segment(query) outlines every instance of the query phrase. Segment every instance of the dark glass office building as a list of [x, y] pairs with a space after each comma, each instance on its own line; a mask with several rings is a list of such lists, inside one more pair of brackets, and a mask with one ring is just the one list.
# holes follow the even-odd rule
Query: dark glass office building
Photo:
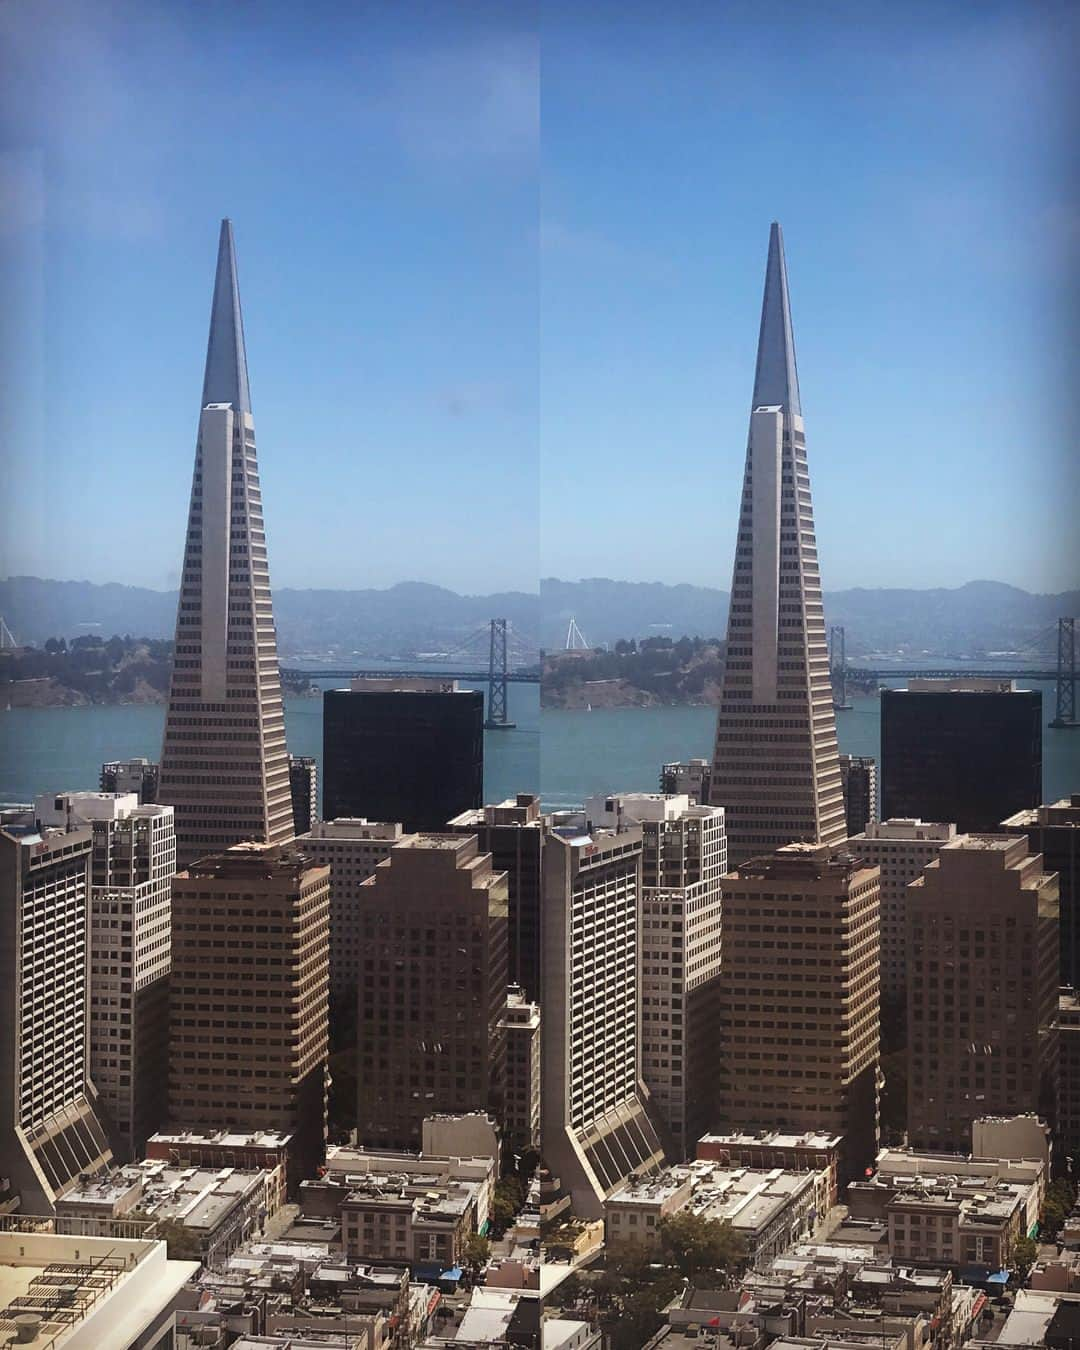
[[328, 691], [324, 697], [323, 738], [323, 818], [329, 820], [347, 816], [402, 823], [406, 831], [445, 832], [449, 819], [483, 804], [483, 693], [456, 689], [451, 680], [424, 678], [355, 679], [350, 690]]
[[914, 679], [907, 690], [881, 691], [882, 819], [909, 818], [956, 823], [959, 832], [998, 832], [1001, 821], [1017, 812], [1038, 806], [1041, 798], [1042, 756], [1042, 697], [1039, 691], [1014, 690], [1009, 681]]

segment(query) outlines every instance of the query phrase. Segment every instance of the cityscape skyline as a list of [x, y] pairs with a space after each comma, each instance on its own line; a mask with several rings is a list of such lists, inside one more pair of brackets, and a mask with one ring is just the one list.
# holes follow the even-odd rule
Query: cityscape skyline
[[[238, 26], [222, 13], [197, 40], [186, 9], [120, 9], [114, 21], [89, 24], [77, 5], [58, 5], [31, 35], [13, 5], [3, 19], [16, 58], [10, 95], [23, 149], [2, 152], [0, 173], [19, 206], [5, 214], [2, 251], [14, 322], [32, 340], [2, 346], [17, 394], [3, 440], [20, 463], [0, 572], [172, 586], [179, 574], [160, 533], [134, 556], [88, 529], [91, 515], [138, 499], [166, 521], [183, 474], [208, 220], [233, 215], [244, 241], [246, 296], [262, 378], [259, 408], [267, 496], [298, 508], [274, 521], [280, 586], [387, 585], [415, 577], [465, 592], [532, 588], [542, 574], [683, 582], [686, 572], [643, 531], [630, 551], [606, 520], [582, 528], [587, 501], [603, 489], [617, 515], [647, 522], [643, 501], [699, 530], [737, 513], [737, 499], [720, 486], [741, 455], [751, 268], [762, 221], [781, 218], [799, 275], [803, 364], [813, 383], [824, 571], [835, 587], [952, 585], [986, 577], [1049, 593], [1074, 585], [1080, 562], [1068, 526], [1068, 408], [1056, 397], [1071, 315], [1055, 279], [1073, 261], [1060, 62], [1072, 21], [1055, 5], [1021, 22], [1011, 10], [956, 6], [928, 39], [916, 22], [882, 12], [853, 32], [839, 20], [799, 34], [780, 62], [819, 61], [826, 79], [775, 83], [769, 118], [746, 117], [766, 58], [747, 17], [669, 25], [649, 44], [648, 6], [602, 45], [591, 86], [572, 49], [590, 25], [555, 9], [541, 36], [553, 46], [540, 142], [536, 23], [481, 4], [469, 22], [437, 15], [420, 35], [402, 13], [380, 16], [350, 60], [328, 52], [332, 29], [318, 22], [303, 38], [275, 5], [261, 41], [264, 73], [216, 81], [238, 42]], [[75, 493], [41, 477], [53, 443], [121, 468], [120, 480]], [[884, 485], [910, 516], [865, 538], [842, 524]], [[656, 455], [672, 453], [722, 469], [708, 493], [686, 494], [677, 476], [655, 476]], [[406, 505], [426, 547], [407, 570], [395, 560], [394, 524]], [[942, 514], [975, 476], [981, 507], [957, 533]], [[222, 116], [234, 119], [253, 149], [236, 165], [214, 134]], [[119, 384], [138, 388], [161, 412], [150, 428], [114, 393]], [[300, 164], [302, 196], [327, 202], [319, 213], [293, 209], [280, 174]], [[896, 97], [887, 115], [846, 118], [880, 83]], [[685, 63], [686, 85], [654, 120], [647, 101]], [[393, 507], [352, 529], [351, 503], [375, 496]], [[594, 110], [588, 137], [567, 137], [567, 117], [581, 105]], [[446, 502], [483, 514], [482, 535], [463, 532]], [[167, 136], [172, 116], [186, 119], [185, 163]], [[153, 119], [136, 118], [151, 80], [162, 105]], [[147, 344], [142, 313], [148, 286], [160, 297]], [[411, 500], [402, 462], [414, 466], [429, 490]], [[311, 118], [321, 116], [318, 154], [302, 153]], [[318, 547], [295, 520], [319, 515]], [[618, 127], [603, 115], [606, 100], [625, 110]], [[963, 51], [961, 81], [943, 55]], [[54, 47], [72, 61], [41, 61]], [[621, 473], [603, 482], [614, 453]]]
[[[0, 1327], [23, 1344], [133, 1350], [444, 1350], [677, 1350], [692, 1343], [748, 1350], [984, 1350], [1080, 1339], [1080, 770], [1073, 526], [1062, 262], [1073, 255], [1061, 102], [1078, 20], [1061, 0], [805, 9], [777, 0], [720, 6], [472, 0], [466, 5], [204, 7], [193, 0], [41, 0], [14, 0], [0, 15], [16, 74], [0, 98], [27, 136], [0, 156], [0, 282], [15, 285], [0, 331], [16, 394], [0, 432], [19, 457], [0, 523], [11, 556], [127, 572], [141, 587], [0, 580], [0, 1284]], [[960, 561], [1062, 580], [1050, 594], [972, 580], [950, 592], [910, 586]], [[192, 352], [205, 352], [191, 478], [181, 452]], [[207, 338], [201, 232], [220, 219]], [[694, 583], [605, 581], [635, 571]]]

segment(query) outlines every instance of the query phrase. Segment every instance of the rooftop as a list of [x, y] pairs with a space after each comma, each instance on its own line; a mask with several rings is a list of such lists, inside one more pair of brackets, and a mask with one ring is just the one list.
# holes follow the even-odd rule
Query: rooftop
[[128, 1345], [134, 1343], [148, 1329], [198, 1267], [196, 1262], [168, 1261], [164, 1242], [67, 1236], [46, 1232], [27, 1232], [14, 1225], [0, 1234], [0, 1342], [13, 1344], [20, 1329], [27, 1338], [17, 1342], [34, 1350], [57, 1350], [77, 1335], [82, 1345]]

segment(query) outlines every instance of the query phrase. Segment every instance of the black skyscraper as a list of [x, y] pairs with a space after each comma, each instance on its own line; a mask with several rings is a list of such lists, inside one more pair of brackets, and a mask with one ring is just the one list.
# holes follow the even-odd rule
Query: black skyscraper
[[323, 740], [323, 815], [326, 821], [341, 817], [365, 817], [370, 820], [402, 823], [407, 831], [444, 832], [451, 817], [483, 804], [483, 693], [454, 689], [446, 680], [380, 680], [356, 680], [352, 690], [328, 691], [324, 697]]
[[1038, 805], [1041, 797], [1042, 753], [1042, 697], [1039, 691], [1020, 691], [987, 681], [926, 680], [912, 681], [912, 689], [882, 691], [881, 735], [883, 767], [882, 818], [917, 817], [930, 821], [954, 822], [960, 832], [997, 832], [1004, 817]]

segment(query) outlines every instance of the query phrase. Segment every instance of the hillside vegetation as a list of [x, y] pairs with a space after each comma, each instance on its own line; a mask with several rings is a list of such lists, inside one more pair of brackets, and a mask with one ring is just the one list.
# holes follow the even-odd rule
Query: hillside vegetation
[[725, 644], [718, 639], [653, 637], [640, 641], [618, 639], [611, 650], [554, 652], [545, 656], [542, 675], [541, 707], [576, 709], [584, 708], [707, 705], [717, 703]]

